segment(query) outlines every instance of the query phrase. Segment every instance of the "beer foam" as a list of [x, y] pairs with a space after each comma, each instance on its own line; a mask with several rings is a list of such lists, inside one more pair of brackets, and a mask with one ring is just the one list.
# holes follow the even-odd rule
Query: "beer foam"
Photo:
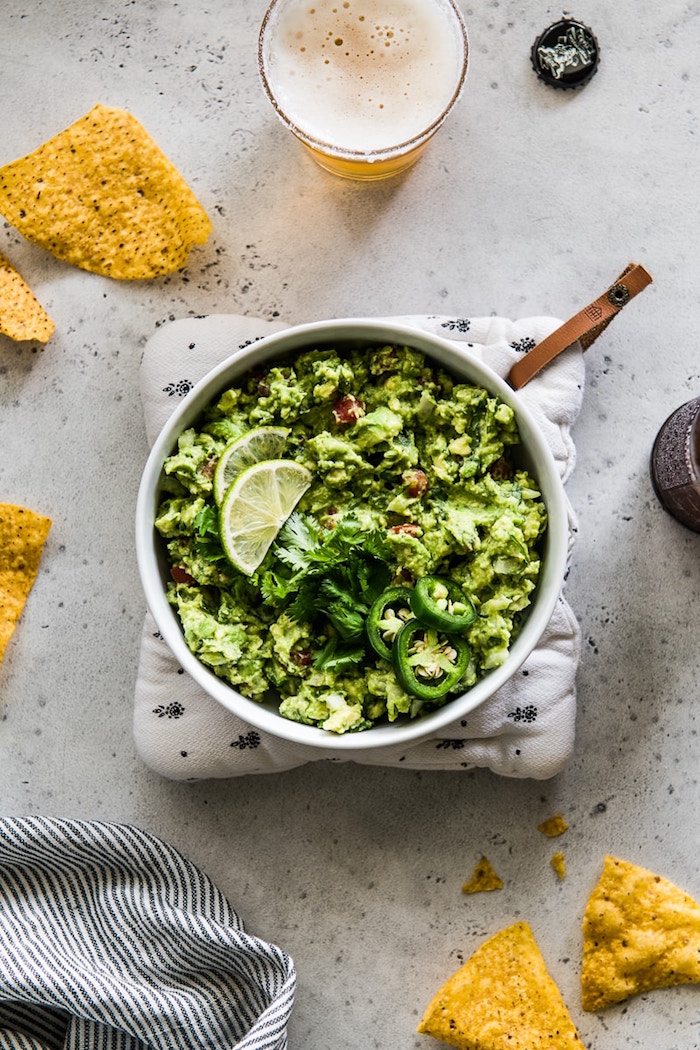
[[465, 56], [465, 46], [459, 22], [452, 8], [442, 0], [291, 0], [277, 5], [270, 18], [263, 50], [265, 73], [280, 110], [302, 134], [338, 149], [365, 152], [381, 151], [414, 139], [439, 120], [450, 103], [459, 84]]

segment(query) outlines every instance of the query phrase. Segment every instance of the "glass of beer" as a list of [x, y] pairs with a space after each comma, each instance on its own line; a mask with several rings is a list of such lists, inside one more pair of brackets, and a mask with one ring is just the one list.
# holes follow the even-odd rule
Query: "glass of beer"
[[467, 71], [468, 43], [464, 20], [454, 0], [273, 0], [264, 18], [259, 35], [259, 69], [267, 95], [281, 120], [310, 152], [317, 163], [330, 172], [352, 179], [378, 180], [409, 169], [442, 124], [461, 94]]

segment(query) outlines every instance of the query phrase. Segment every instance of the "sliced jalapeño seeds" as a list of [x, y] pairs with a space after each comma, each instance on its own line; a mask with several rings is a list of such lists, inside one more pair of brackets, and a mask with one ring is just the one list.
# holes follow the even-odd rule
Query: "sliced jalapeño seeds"
[[446, 634], [413, 618], [404, 624], [397, 634], [392, 650], [392, 661], [395, 673], [403, 689], [412, 696], [428, 702], [435, 702], [457, 687], [469, 664], [470, 650], [466, 641], [460, 637]]

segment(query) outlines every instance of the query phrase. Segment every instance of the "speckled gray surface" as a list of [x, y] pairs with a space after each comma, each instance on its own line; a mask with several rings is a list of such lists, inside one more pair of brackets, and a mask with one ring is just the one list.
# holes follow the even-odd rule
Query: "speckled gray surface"
[[[150, 283], [120, 284], [61, 265], [0, 223], [0, 245], [57, 322], [56, 334], [44, 350], [0, 339], [0, 500], [29, 506], [54, 518], [36, 586], [0, 668], [0, 805], [4, 813], [38, 813], [133, 822], [172, 842], [206, 870], [240, 911], [250, 930], [289, 949], [300, 973], [290, 1046], [307, 1050], [427, 1047], [432, 1041], [414, 1034], [419, 1015], [437, 986], [484, 937], [517, 918], [528, 919], [588, 1048], [690, 1050], [700, 1043], [699, 988], [663, 989], [597, 1015], [580, 1010], [581, 913], [607, 852], [644, 864], [700, 897], [698, 753], [700, 538], [664, 515], [650, 490], [648, 463], [653, 436], [670, 411], [700, 391], [697, 282], [700, 263], [698, 100], [700, 5], [696, 0], [612, 5], [586, 0], [572, 13], [595, 29], [603, 53], [598, 75], [579, 93], [555, 93], [538, 83], [529, 66], [529, 45], [560, 9], [508, 0], [463, 7], [472, 42], [467, 91], [439, 138], [409, 176], [372, 187], [342, 182], [317, 170], [276, 121], [258, 84], [254, 53], [262, 1], [36, 0], [23, 6], [0, 0], [0, 164], [22, 155], [100, 102], [130, 108], [185, 175], [214, 220], [214, 234], [181, 274]], [[575, 432], [579, 460], [568, 490], [579, 517], [579, 538], [566, 592], [583, 628], [576, 755], [565, 772], [548, 782], [508, 782], [486, 772], [426, 773], [318, 764], [277, 776], [190, 785], [166, 782], [139, 764], [131, 737], [131, 708], [144, 603], [134, 557], [133, 509], [146, 447], [137, 390], [140, 351], [149, 335], [167, 319], [227, 310], [298, 322], [336, 316], [427, 312], [567, 316], [598, 294], [634, 258], [653, 272], [654, 283], [587, 352], [587, 394]], [[571, 824], [563, 843], [569, 875], [559, 883], [548, 865], [553, 845], [536, 831], [537, 822], [559, 810]], [[500, 893], [464, 897], [460, 885], [484, 851], [506, 881]]]

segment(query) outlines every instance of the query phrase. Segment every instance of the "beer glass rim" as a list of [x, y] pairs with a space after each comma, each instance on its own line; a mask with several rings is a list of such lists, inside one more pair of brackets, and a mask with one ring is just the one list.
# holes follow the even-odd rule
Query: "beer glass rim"
[[291, 119], [278, 102], [266, 71], [265, 50], [266, 33], [275, 9], [291, 0], [271, 0], [263, 18], [258, 38], [258, 69], [267, 96], [279, 118], [294, 135], [311, 148], [333, 157], [350, 161], [375, 162], [397, 157], [410, 152], [429, 140], [442, 124], [457, 102], [463, 90], [469, 62], [469, 44], [467, 30], [463, 15], [455, 0], [436, 0], [453, 13], [462, 43], [462, 56], [459, 75], [453, 93], [439, 115], [423, 130], [409, 139], [379, 149], [361, 150], [342, 147], [315, 137], [302, 129]]

